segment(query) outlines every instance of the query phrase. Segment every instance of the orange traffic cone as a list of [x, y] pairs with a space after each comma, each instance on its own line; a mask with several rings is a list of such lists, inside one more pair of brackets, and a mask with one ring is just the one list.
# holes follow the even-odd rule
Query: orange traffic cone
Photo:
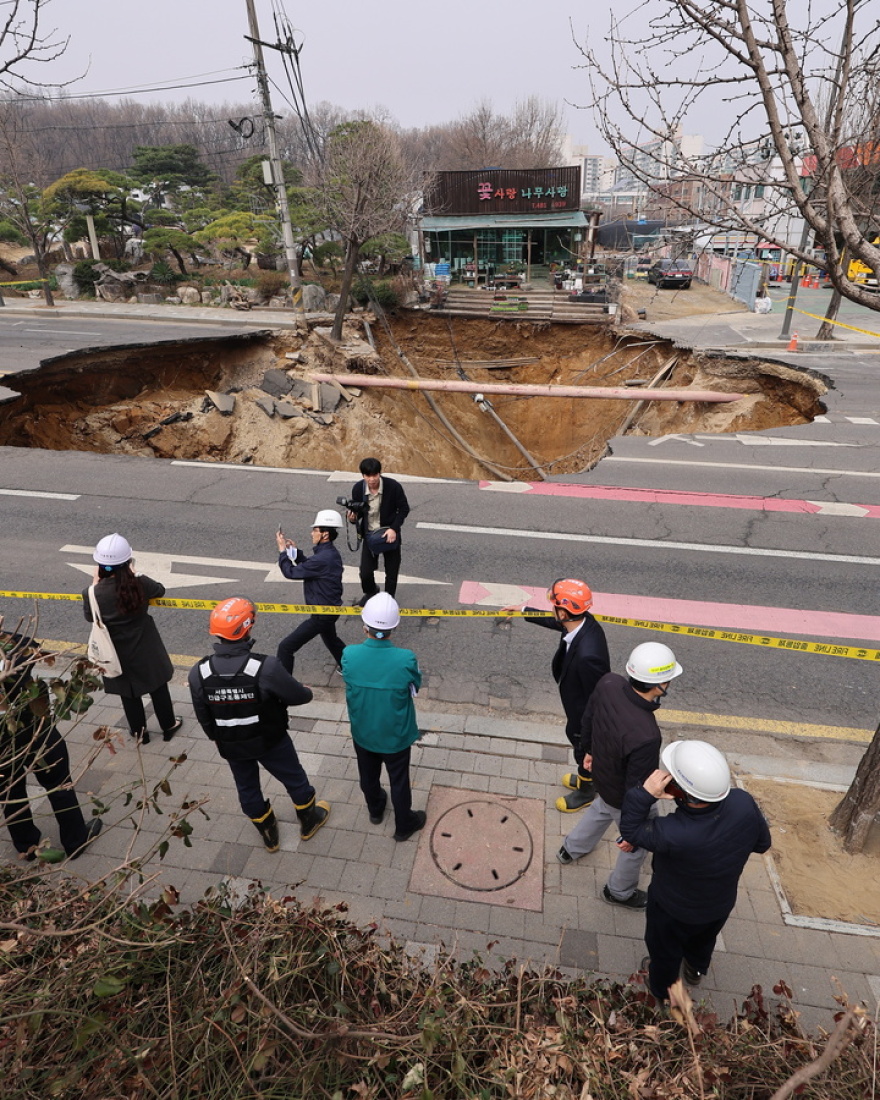
[[796, 352], [798, 349], [798, 333], [793, 333], [790, 341], [787, 347], [787, 351], [792, 352]]

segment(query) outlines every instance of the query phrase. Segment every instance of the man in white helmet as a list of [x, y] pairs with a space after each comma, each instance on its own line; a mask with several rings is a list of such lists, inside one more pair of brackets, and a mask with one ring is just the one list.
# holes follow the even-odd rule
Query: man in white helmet
[[[620, 827], [621, 834], [628, 843], [653, 852], [653, 876], [648, 889], [645, 938], [650, 991], [660, 1000], [667, 998], [669, 986], [682, 975], [689, 984], [697, 985], [709, 968], [717, 937], [735, 905], [739, 878], [751, 853], [764, 853], [771, 845], [770, 829], [753, 798], [743, 790], [731, 787], [729, 766], [723, 754], [705, 741], [675, 741], [662, 751], [662, 766], [625, 795]], [[666, 816], [653, 816], [657, 799], [676, 800], [676, 811]]]
[[419, 736], [413, 699], [421, 683], [421, 674], [415, 653], [392, 645], [390, 637], [400, 620], [398, 603], [388, 593], [378, 593], [368, 600], [361, 613], [366, 640], [360, 644], [347, 646], [342, 656], [342, 668], [349, 717], [357, 760], [361, 787], [372, 824], [380, 825], [384, 818], [389, 798], [380, 781], [383, 764], [388, 776], [391, 802], [395, 818], [394, 841], [405, 841], [425, 826], [426, 812], [413, 810], [409, 768], [412, 745]]
[[[673, 679], [681, 675], [682, 669], [670, 648], [662, 643], [646, 642], [633, 649], [626, 665], [627, 678], [611, 672], [602, 677], [590, 697], [584, 714], [581, 731], [581, 748], [584, 752], [583, 767], [591, 771], [595, 796], [556, 854], [560, 863], [567, 865], [594, 849], [612, 822], [619, 825], [625, 791], [640, 784], [658, 767], [661, 737], [655, 714]], [[647, 893], [637, 888], [645, 851], [619, 839], [617, 860], [601, 895], [607, 903], [642, 911], [647, 903]]]
[[[279, 555], [279, 568], [287, 579], [303, 581], [303, 603], [327, 607], [341, 607], [343, 602], [343, 561], [334, 543], [345, 523], [339, 512], [332, 509], [324, 509], [317, 512], [311, 531], [313, 554], [308, 556], [278, 528], [276, 539]], [[288, 672], [292, 674], [296, 652], [319, 635], [339, 667], [345, 644], [337, 635], [336, 624], [339, 616], [331, 613], [313, 613], [279, 643], [276, 657]]]

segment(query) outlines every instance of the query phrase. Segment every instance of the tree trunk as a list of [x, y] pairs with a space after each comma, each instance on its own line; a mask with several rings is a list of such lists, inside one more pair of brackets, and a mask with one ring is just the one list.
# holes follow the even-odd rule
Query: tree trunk
[[357, 263], [359, 252], [359, 242], [354, 238], [349, 238], [347, 244], [345, 268], [343, 273], [340, 294], [340, 299], [337, 308], [331, 333], [331, 340], [340, 341], [342, 336], [342, 328], [345, 315], [348, 310], [348, 303]]
[[836, 286], [833, 291], [825, 317], [815, 337], [816, 340], [831, 340], [835, 339], [834, 330], [834, 325], [830, 323], [836, 319], [842, 297]]
[[829, 823], [832, 830], [840, 834], [845, 851], [852, 854], [862, 851], [872, 824], [880, 810], [880, 724], [858, 767], [855, 778], [846, 794], [830, 816]]
[[188, 277], [189, 274], [186, 268], [183, 257], [178, 250], [169, 246], [169, 250], [174, 257], [180, 269], [181, 273], [184, 277]]

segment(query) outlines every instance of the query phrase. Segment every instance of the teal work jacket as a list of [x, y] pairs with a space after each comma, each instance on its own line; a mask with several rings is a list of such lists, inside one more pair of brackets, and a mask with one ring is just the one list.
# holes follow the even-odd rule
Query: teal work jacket
[[388, 640], [368, 637], [363, 643], [346, 646], [341, 661], [351, 730], [354, 741], [363, 748], [380, 754], [393, 754], [408, 747], [419, 737], [413, 695], [421, 683], [421, 674], [416, 656], [412, 651], [396, 647]]

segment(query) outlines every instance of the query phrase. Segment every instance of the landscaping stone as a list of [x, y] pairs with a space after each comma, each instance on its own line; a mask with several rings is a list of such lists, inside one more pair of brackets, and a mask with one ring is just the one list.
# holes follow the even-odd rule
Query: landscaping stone
[[323, 311], [326, 307], [327, 295], [322, 287], [312, 284], [307, 284], [302, 287], [303, 303], [304, 310], [308, 312], [318, 312]]

